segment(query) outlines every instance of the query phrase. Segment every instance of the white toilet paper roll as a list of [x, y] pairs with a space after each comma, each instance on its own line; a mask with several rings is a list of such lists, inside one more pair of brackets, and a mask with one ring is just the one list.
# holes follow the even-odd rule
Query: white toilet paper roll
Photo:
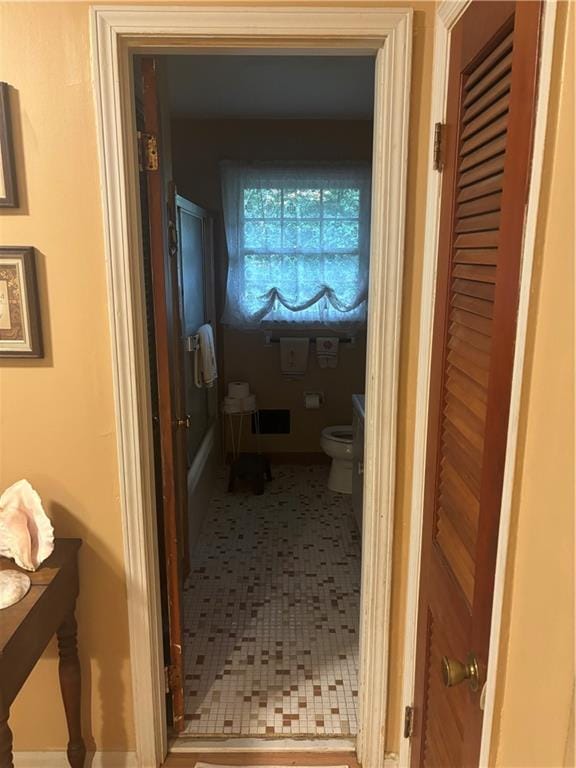
[[318, 409], [320, 406], [320, 398], [319, 394], [315, 393], [306, 393], [305, 396], [305, 409]]
[[243, 405], [243, 401], [238, 398], [232, 398], [228, 396], [224, 398], [223, 409], [224, 413], [230, 414], [235, 413], [239, 413], [244, 410]]
[[250, 390], [248, 382], [239, 381], [229, 382], [228, 389], [228, 396], [232, 398], [237, 398], [239, 399], [248, 397], [250, 394]]

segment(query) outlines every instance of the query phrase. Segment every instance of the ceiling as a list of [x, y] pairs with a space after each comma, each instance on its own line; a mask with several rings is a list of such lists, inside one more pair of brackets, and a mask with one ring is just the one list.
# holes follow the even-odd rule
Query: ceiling
[[168, 88], [171, 114], [176, 117], [219, 118], [230, 117], [276, 119], [371, 119], [373, 114], [374, 60], [371, 56], [293, 56], [231, 55], [167, 55]]

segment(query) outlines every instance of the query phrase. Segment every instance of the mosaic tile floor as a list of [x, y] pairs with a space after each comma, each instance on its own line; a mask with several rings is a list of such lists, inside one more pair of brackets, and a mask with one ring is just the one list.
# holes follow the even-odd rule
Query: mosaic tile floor
[[326, 490], [327, 466], [273, 466], [273, 478], [262, 497], [246, 492], [226, 493], [225, 477], [219, 479], [198, 546], [193, 554], [191, 573], [184, 596], [186, 735], [213, 736], [348, 736], [356, 733], [360, 558], [360, 538], [352, 518], [350, 498]]

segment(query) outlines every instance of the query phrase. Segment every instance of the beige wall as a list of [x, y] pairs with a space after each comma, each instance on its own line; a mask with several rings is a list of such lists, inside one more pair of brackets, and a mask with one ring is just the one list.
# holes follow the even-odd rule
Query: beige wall
[[[21, 209], [0, 211], [0, 245], [33, 245], [37, 250], [46, 357], [39, 361], [0, 360], [0, 489], [24, 476], [39, 490], [59, 536], [79, 536], [85, 541], [81, 554], [81, 594], [78, 613], [85, 694], [83, 718], [89, 743], [120, 750], [133, 743], [132, 708], [122, 536], [120, 512], [104, 254], [90, 63], [87, 7], [81, 5], [7, 4], [0, 6], [0, 78], [11, 84]], [[16, 749], [61, 748], [66, 742], [63, 715], [58, 696], [54, 643], [30, 677], [13, 708], [12, 719]]]
[[[172, 147], [174, 176], [179, 192], [215, 214], [215, 257], [218, 288], [217, 317], [221, 316], [224, 301], [227, 257], [221, 209], [219, 163], [221, 159], [244, 160], [268, 160], [371, 161], [372, 131], [371, 121], [323, 120], [266, 120], [232, 119], [206, 120], [175, 119], [172, 124]], [[365, 332], [358, 332], [355, 345], [341, 344], [337, 369], [320, 369], [315, 359], [315, 347], [311, 345], [308, 369], [303, 377], [292, 380], [280, 374], [279, 344], [265, 345], [265, 334], [244, 331], [219, 325], [220, 374], [222, 394], [228, 381], [247, 380], [257, 397], [259, 408], [289, 409], [291, 414], [291, 434], [261, 436], [260, 445], [268, 452], [321, 452], [319, 441], [322, 428], [329, 425], [352, 423], [352, 393], [364, 393], [365, 350]], [[319, 391], [324, 393], [325, 403], [319, 410], [305, 410], [304, 392]], [[244, 449], [255, 447], [255, 439], [245, 427], [242, 438]], [[225, 434], [229, 443], [229, 432], [226, 424]]]
[[513, 522], [503, 642], [502, 686], [498, 700], [500, 715], [496, 722], [498, 750], [494, 764], [506, 768], [557, 768], [574, 764], [573, 727], [574, 653], [574, 422], [574, 289], [575, 285], [574, 194], [574, 4], [570, 10], [569, 40], [566, 35], [566, 3], [559, 6], [550, 119], [546, 142], [541, 219], [537, 234], [517, 466], [517, 478], [513, 504]]
[[[94, 114], [90, 77], [88, 5], [47, 3], [0, 4], [0, 77], [13, 85], [17, 155], [24, 204], [18, 212], [0, 211], [0, 239], [3, 244], [33, 244], [40, 253], [40, 285], [48, 352], [44, 362], [0, 362], [0, 487], [26, 475], [41, 493], [61, 535], [80, 535], [86, 540], [82, 556], [83, 591], [79, 611], [86, 698], [84, 717], [87, 730], [100, 749], [125, 749], [133, 745], [129, 665], [109, 338]], [[570, 622], [567, 588], [571, 581], [570, 523], [567, 516], [572, 470], [567, 404], [570, 392], [570, 360], [559, 353], [573, 342], [570, 319], [561, 314], [571, 298], [567, 247], [573, 207], [569, 198], [572, 166], [565, 152], [574, 136], [568, 117], [571, 82], [563, 85], [562, 117], [554, 141], [564, 151], [555, 164], [551, 160], [552, 142], [547, 143], [547, 216], [541, 227], [532, 312], [526, 398], [523, 407], [512, 575], [506, 636], [510, 639], [502, 694], [503, 714], [499, 727], [498, 765], [551, 765], [567, 725], [565, 684]], [[432, 59], [433, 3], [415, 4], [406, 255], [400, 390], [398, 488], [395, 530], [388, 748], [398, 749], [403, 619], [404, 614], [420, 292]], [[32, 675], [13, 710], [13, 722], [17, 749], [61, 748], [65, 743], [53, 645]], [[559, 99], [560, 78], [556, 79], [553, 100]]]

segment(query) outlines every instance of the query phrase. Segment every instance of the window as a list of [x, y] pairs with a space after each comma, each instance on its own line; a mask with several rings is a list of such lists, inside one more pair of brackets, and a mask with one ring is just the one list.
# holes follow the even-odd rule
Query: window
[[222, 182], [225, 224], [229, 259], [226, 304], [223, 322], [240, 327], [261, 327], [266, 324], [337, 325], [343, 328], [352, 327], [366, 321], [369, 244], [370, 173], [369, 167], [345, 165], [303, 166], [244, 165], [222, 163]]

